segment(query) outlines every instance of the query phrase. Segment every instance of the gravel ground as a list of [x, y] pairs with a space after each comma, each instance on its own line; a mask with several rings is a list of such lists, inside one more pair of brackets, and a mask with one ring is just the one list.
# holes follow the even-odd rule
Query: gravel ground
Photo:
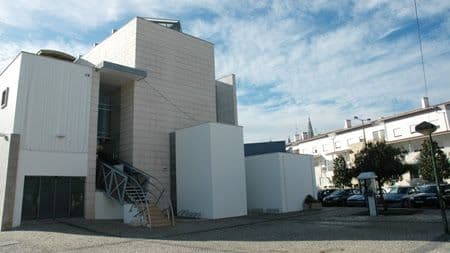
[[163, 228], [151, 230], [127, 226], [117, 221], [91, 221], [74, 219], [51, 221], [28, 222], [17, 230], [0, 233], [0, 252], [165, 252], [318, 252], [322, 253], [339, 252], [450, 252], [450, 236], [444, 236], [438, 210], [421, 210], [415, 214], [372, 217], [359, 215], [365, 209], [355, 208], [325, 208], [320, 211], [314, 211], [276, 215], [251, 216], [213, 221], [205, 221], [179, 220], [175, 228]]

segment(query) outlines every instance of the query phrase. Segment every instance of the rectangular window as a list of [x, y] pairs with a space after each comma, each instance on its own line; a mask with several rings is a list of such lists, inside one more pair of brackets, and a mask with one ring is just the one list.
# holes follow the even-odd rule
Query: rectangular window
[[383, 130], [377, 130], [379, 131], [374, 131], [373, 134], [373, 140], [376, 141], [384, 141], [385, 139], [385, 131]]
[[412, 134], [416, 133], [415, 129], [416, 125], [410, 125], [410, 133]]
[[323, 151], [325, 152], [329, 151], [328, 144], [323, 144]]
[[7, 88], [2, 92], [1, 99], [1, 109], [5, 108], [7, 105], [8, 100], [9, 88]]
[[342, 147], [342, 143], [340, 141], [336, 141], [338, 142], [335, 142], [335, 147], [336, 149], [340, 149]]
[[402, 129], [400, 128], [397, 128], [393, 129], [393, 131], [394, 137], [398, 137], [402, 136]]

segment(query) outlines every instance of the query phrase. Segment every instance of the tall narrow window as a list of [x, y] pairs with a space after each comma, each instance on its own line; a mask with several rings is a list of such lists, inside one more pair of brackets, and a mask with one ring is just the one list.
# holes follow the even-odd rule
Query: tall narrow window
[[9, 88], [7, 88], [2, 92], [1, 101], [1, 109], [5, 108], [7, 106], [8, 98]]

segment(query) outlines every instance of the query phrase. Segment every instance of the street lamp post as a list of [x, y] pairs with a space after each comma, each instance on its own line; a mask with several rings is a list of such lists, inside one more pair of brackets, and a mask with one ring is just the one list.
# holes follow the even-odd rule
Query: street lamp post
[[433, 147], [432, 133], [436, 131], [437, 127], [431, 123], [425, 121], [415, 126], [415, 131], [429, 137], [429, 140], [431, 149], [430, 149], [432, 161], [433, 171], [434, 176], [437, 190], [437, 196], [438, 198], [441, 211], [442, 221], [444, 226], [444, 230], [446, 234], [449, 234], [448, 224], [445, 207], [442, 198], [438, 175], [436, 166], [435, 157], [435, 153]]
[[365, 132], [365, 124], [363, 123], [368, 122], [371, 120], [370, 118], [364, 119], [359, 118], [358, 116], [354, 116], [354, 119], [357, 120], [361, 121], [363, 134], [364, 145], [366, 146], [367, 144]]

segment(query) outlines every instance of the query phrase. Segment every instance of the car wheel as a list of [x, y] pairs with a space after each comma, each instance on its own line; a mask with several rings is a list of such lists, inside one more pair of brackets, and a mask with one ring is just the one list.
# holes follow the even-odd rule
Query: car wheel
[[404, 208], [410, 208], [410, 204], [409, 200], [406, 200], [406, 199], [401, 202], [401, 207]]

